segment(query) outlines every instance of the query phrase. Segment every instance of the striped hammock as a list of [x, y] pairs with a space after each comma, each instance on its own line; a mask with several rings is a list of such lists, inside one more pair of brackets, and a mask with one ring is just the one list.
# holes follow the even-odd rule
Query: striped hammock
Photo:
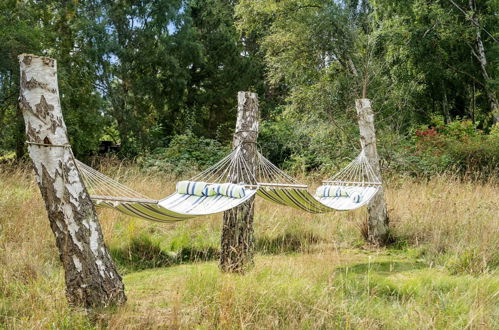
[[[180, 221], [200, 216], [226, 211], [252, 200], [255, 194], [273, 203], [292, 207], [310, 213], [324, 213], [332, 211], [345, 211], [357, 209], [367, 204], [376, 194], [381, 186], [381, 181], [374, 171], [363, 151], [349, 164], [329, 180], [323, 181], [323, 185], [318, 188], [315, 194], [309, 193], [307, 185], [301, 184], [278, 168], [258, 152], [256, 165], [251, 172], [243, 156], [240, 148], [235, 148], [232, 152], [216, 164], [195, 176], [187, 182], [195, 183], [191, 191], [188, 186], [161, 200], [151, 199], [125, 186], [84, 164], [77, 161], [78, 168], [94, 202], [97, 207], [112, 208], [127, 215], [153, 221], [166, 222]], [[236, 198], [231, 194], [214, 194], [203, 193], [201, 189], [194, 189], [195, 184], [200, 183], [210, 186], [229, 182], [239, 182], [243, 190]]]
[[[295, 179], [287, 175], [260, 154], [259, 155], [260, 159], [259, 163], [265, 169], [259, 169], [259, 172], [268, 173], [272, 184], [259, 183], [257, 195], [271, 202], [292, 207], [298, 209], [311, 213], [323, 213], [333, 211], [347, 211], [359, 208], [367, 204], [374, 196], [378, 191], [381, 186], [381, 180], [375, 173], [364, 152], [362, 150], [357, 157], [329, 180], [323, 181], [323, 186], [319, 187], [313, 196], [308, 190], [308, 186], [299, 184]], [[328, 193], [322, 194], [318, 193], [321, 188]], [[339, 189], [340, 193], [336, 193]]]
[[[256, 185], [246, 185], [243, 197], [231, 197], [231, 194], [219, 194], [208, 196], [200, 194], [174, 193], [161, 200], [154, 200], [121, 184], [79, 161], [76, 162], [78, 169], [96, 207], [111, 208], [130, 216], [157, 222], [172, 222], [184, 220], [200, 216], [218, 213], [231, 209], [251, 200], [256, 193]], [[191, 182], [207, 181], [212, 185], [217, 185], [237, 176], [236, 170], [240, 170], [244, 173], [250, 173], [238, 147], [233, 152], [212, 167], [190, 179]], [[243, 175], [242, 179], [247, 180]]]

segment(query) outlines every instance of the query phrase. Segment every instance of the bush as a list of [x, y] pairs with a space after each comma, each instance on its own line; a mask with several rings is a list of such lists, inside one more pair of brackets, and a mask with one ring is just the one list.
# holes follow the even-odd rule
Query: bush
[[230, 152], [230, 148], [215, 140], [196, 136], [191, 133], [182, 135], [178, 135], [173, 138], [167, 148], [157, 148], [149, 155], [139, 160], [139, 164], [146, 170], [167, 172], [179, 176], [183, 174], [200, 170], [210, 166], [216, 163]]
[[464, 174], [468, 174], [483, 175], [487, 177], [492, 176], [497, 174], [499, 158], [499, 138], [497, 138], [490, 136], [478, 136], [458, 141], [453, 141], [449, 142], [447, 152], [453, 164]]
[[390, 143], [391, 152], [381, 152], [382, 158], [389, 160], [389, 169], [395, 172], [427, 177], [446, 172], [456, 173], [460, 175], [470, 175], [476, 178], [486, 178], [496, 176], [498, 171], [499, 151], [499, 125], [494, 126], [488, 135], [479, 130], [470, 120], [459, 120], [446, 124], [441, 123], [434, 119], [435, 126], [422, 126], [415, 130], [412, 137], [398, 143]]

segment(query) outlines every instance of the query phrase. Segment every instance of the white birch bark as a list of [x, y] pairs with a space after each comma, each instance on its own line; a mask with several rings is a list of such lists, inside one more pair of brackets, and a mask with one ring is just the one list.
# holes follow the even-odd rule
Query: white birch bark
[[[251, 199], [237, 207], [224, 212], [221, 245], [220, 267], [222, 271], [229, 272], [243, 272], [253, 265], [254, 242], [253, 229], [254, 207], [254, 195]], [[259, 119], [259, 115], [258, 98], [256, 93], [244, 92], [238, 92], [238, 109], [236, 127], [233, 140], [233, 144], [234, 148], [240, 146], [245, 160], [253, 177], [249, 177], [242, 171], [237, 173], [235, 177], [230, 180], [235, 183], [244, 182], [250, 184], [256, 184], [254, 181], [257, 165], [257, 151], [256, 144], [258, 135]]]
[[[376, 175], [381, 179], [381, 174], [379, 158], [376, 145], [376, 137], [374, 123], [374, 116], [371, 105], [371, 101], [365, 98], [356, 100], [356, 108], [358, 116], [358, 122], [359, 126], [361, 143], [367, 157]], [[377, 245], [383, 245], [387, 241], [389, 233], [387, 209], [384, 194], [383, 184], [379, 191], [371, 200], [368, 205], [368, 226], [367, 239], [369, 243]]]
[[490, 105], [494, 123], [499, 123], [499, 103], [496, 95], [496, 91], [492, 90], [489, 86], [490, 77], [487, 71], [487, 58], [485, 52], [485, 48], [482, 40], [480, 26], [478, 22], [478, 18], [476, 14], [476, 6], [474, 0], [469, 0], [469, 6], [472, 13], [471, 21], [474, 26], [476, 26], [476, 45], [477, 49], [476, 53], [473, 49], [473, 53], [479, 62], [484, 80], [485, 91]]
[[32, 160], [37, 182], [44, 200], [51, 228], [54, 233], [61, 261], [65, 271], [65, 277], [67, 297], [70, 304], [86, 308], [125, 303], [124, 286], [107, 250], [93, 204], [77, 170], [69, 143], [60, 103], [57, 76], [57, 66], [55, 59], [24, 54], [19, 56], [21, 73], [20, 106], [25, 122], [29, 154]]

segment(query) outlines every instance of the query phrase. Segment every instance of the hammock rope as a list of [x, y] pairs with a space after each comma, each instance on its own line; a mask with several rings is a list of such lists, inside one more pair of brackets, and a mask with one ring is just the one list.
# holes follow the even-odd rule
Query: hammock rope
[[328, 180], [323, 181], [323, 183], [337, 183], [343, 185], [359, 185], [363, 186], [380, 185], [382, 180], [375, 174], [374, 170], [371, 165], [365, 154], [363, 149], [356, 158], [345, 167], [338, 172], [332, 177]]
[[91, 196], [113, 197], [117, 197], [135, 199], [143, 199], [152, 200], [152, 199], [112, 179], [78, 160], [75, 161], [87, 189]]

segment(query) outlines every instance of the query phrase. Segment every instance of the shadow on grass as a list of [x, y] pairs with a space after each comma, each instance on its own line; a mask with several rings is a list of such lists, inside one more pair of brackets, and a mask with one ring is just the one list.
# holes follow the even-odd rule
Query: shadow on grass
[[[153, 240], [147, 235], [141, 235], [134, 238], [127, 244], [118, 248], [110, 248], [113, 259], [124, 273], [159, 267], [167, 267], [181, 264], [210, 261], [218, 259], [220, 255], [220, 249], [211, 246], [203, 247], [184, 246], [175, 251], [169, 251], [162, 249], [159, 243]], [[301, 252], [306, 252], [310, 250], [312, 246], [323, 241], [320, 237], [310, 232], [300, 233], [287, 233], [274, 237], [261, 237], [255, 240], [255, 251], [264, 254], [277, 254]]]
[[265, 254], [276, 254], [300, 252], [306, 252], [310, 250], [312, 246], [324, 241], [321, 237], [312, 232], [301, 232], [297, 233], [287, 232], [286, 233], [273, 237], [268, 237], [264, 236], [257, 239], [255, 243], [255, 247], [256, 251]]
[[159, 243], [152, 240], [147, 235], [143, 235], [132, 239], [126, 246], [119, 248], [111, 248], [111, 253], [113, 258], [123, 272], [137, 271], [151, 268], [164, 267], [186, 263], [207, 261], [219, 258], [219, 250], [212, 247], [207, 247], [199, 249], [191, 247], [184, 247], [177, 251], [166, 251], [161, 248]]

